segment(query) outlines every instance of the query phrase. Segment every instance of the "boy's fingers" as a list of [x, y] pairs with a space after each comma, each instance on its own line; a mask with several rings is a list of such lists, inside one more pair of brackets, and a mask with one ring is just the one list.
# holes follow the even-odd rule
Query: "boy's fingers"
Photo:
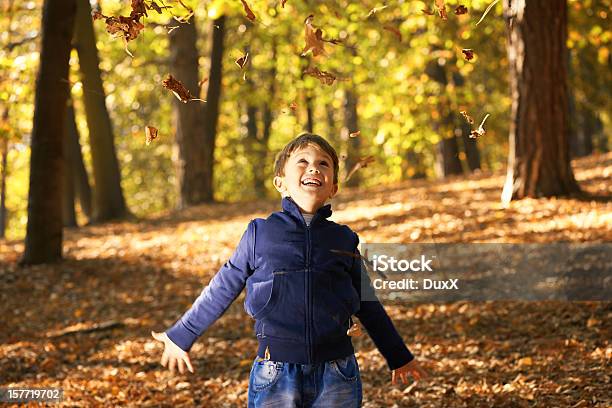
[[184, 367], [184, 363], [182, 359], [177, 359], [178, 371], [182, 374], [183, 374], [185, 370]]
[[177, 360], [173, 357], [172, 356], [169, 360], [169, 368], [172, 374], [173, 373], [175, 372], [176, 361]]
[[164, 367], [166, 367], [168, 362], [168, 356], [167, 352], [164, 351], [162, 355], [161, 361], [161, 365]]
[[394, 369], [392, 372], [392, 384], [396, 384], [396, 372]]
[[187, 366], [187, 367], [191, 373], [194, 373], [193, 367], [192, 367], [189, 356], [187, 354], [184, 359]]

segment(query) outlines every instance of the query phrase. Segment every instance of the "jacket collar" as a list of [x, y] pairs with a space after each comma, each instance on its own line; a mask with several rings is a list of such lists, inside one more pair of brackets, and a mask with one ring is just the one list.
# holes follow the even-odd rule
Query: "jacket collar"
[[[293, 216], [299, 220], [304, 221], [304, 219], [298, 206], [290, 197], [283, 197], [281, 202], [283, 210]], [[320, 216], [324, 218], [327, 218], [332, 215], [331, 204], [326, 204], [318, 209], [313, 217], [313, 221], [316, 216]]]

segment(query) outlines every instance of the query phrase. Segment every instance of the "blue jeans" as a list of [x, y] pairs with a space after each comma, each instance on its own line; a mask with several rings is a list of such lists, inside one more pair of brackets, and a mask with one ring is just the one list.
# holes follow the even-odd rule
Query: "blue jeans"
[[251, 368], [248, 390], [248, 408], [268, 407], [273, 408], [333, 408], [340, 407], [344, 408], [361, 407], [362, 399], [362, 387], [358, 364], [353, 353], [347, 357], [318, 364], [302, 364], [282, 362], [277, 362], [256, 357]]

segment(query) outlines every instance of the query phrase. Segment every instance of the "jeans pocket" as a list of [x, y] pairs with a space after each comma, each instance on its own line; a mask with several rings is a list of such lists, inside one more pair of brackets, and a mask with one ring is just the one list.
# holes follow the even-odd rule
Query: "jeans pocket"
[[256, 356], [251, 373], [251, 378], [253, 389], [256, 391], [261, 391], [274, 385], [278, 380], [283, 370], [284, 362], [277, 362], [269, 360], [263, 360]]
[[329, 363], [332, 368], [333, 372], [337, 374], [342, 380], [349, 382], [353, 382], [357, 380], [359, 376], [359, 371], [357, 362], [354, 353], [344, 358], [333, 360]]

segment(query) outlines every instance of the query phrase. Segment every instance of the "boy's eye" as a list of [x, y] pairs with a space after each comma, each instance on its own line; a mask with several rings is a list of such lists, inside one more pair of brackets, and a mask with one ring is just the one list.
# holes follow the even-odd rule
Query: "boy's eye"
[[306, 160], [302, 158], [302, 159], [299, 160], [298, 163], [304, 162], [307, 163], [307, 160]]
[[321, 164], [327, 167], [329, 167], [328, 163], [326, 161], [322, 161]]

